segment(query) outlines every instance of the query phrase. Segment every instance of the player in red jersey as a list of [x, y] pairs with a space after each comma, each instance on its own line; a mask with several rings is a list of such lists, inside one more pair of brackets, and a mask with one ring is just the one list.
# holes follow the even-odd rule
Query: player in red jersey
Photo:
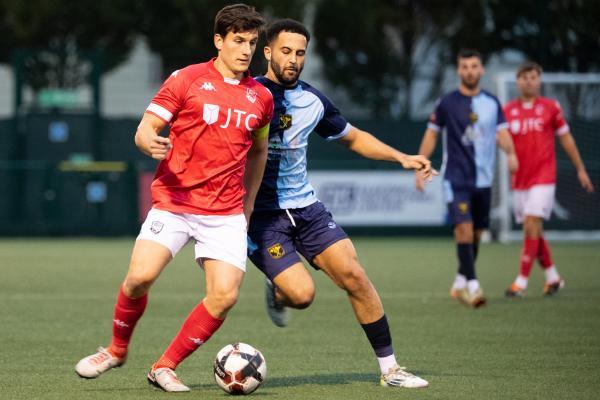
[[558, 135], [560, 143], [576, 168], [578, 178], [582, 188], [591, 193], [594, 189], [578, 151], [577, 147], [557, 101], [540, 96], [541, 78], [542, 68], [536, 63], [526, 62], [517, 70], [517, 84], [521, 96], [505, 105], [504, 111], [513, 139], [520, 167], [513, 176], [513, 203], [516, 222], [523, 224], [524, 240], [521, 257], [519, 275], [505, 293], [507, 297], [520, 296], [527, 287], [528, 279], [533, 262], [538, 259], [545, 272], [544, 295], [551, 295], [557, 292], [564, 284], [552, 260], [549, 246], [543, 237], [543, 219], [549, 219], [553, 205], [556, 181], [556, 160], [554, 146], [554, 135]]
[[[249, 76], [247, 71], [265, 20], [253, 8], [242, 3], [222, 8], [215, 18], [214, 41], [219, 56], [207, 62], [189, 66], [173, 73], [165, 82], [148, 107], [136, 133], [135, 141], [140, 150], [160, 162], [151, 188], [153, 204], [134, 246], [128, 273], [120, 288], [114, 312], [112, 341], [109, 347], [83, 359], [76, 365], [76, 372], [83, 378], [93, 378], [125, 362], [132, 333], [146, 306], [149, 289], [169, 262], [190, 239], [195, 240], [195, 258], [205, 271], [206, 283], [206, 296], [189, 315], [175, 338], [147, 375], [149, 382], [168, 392], [190, 391], [177, 378], [174, 371], [178, 364], [209, 339], [220, 326], [236, 301], [245, 270], [246, 258], [246, 227], [266, 164], [268, 131], [273, 109], [273, 100], [269, 91]], [[170, 123], [169, 138], [158, 135]]]

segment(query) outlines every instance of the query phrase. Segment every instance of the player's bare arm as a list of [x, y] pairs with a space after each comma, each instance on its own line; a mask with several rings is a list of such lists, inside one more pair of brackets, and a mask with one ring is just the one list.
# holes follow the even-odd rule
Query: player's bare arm
[[431, 162], [425, 157], [421, 155], [407, 155], [382, 142], [371, 134], [354, 127], [352, 127], [348, 133], [339, 141], [354, 152], [366, 158], [400, 163], [406, 169], [413, 169], [419, 171], [427, 179], [431, 180], [433, 175], [437, 175], [437, 172], [431, 168]]
[[515, 151], [514, 146], [511, 135], [507, 129], [500, 129], [497, 134], [497, 142], [499, 147], [506, 153], [507, 157], [508, 166], [511, 173], [513, 173], [517, 171], [519, 167], [519, 163]]
[[[435, 129], [427, 128], [422, 140], [419, 150], [419, 155], [423, 156], [429, 159], [433, 153], [435, 149], [437, 141], [438, 132]], [[425, 190], [424, 189], [427, 177], [418, 171], [415, 176], [417, 190], [421, 191]]]
[[168, 152], [171, 148], [171, 143], [169, 138], [160, 136], [159, 134], [166, 125], [166, 122], [160, 118], [150, 113], [145, 113], [137, 129], [135, 136], [135, 144], [143, 153], [157, 160], [161, 160], [165, 159]]
[[594, 191], [594, 187], [588, 175], [584, 164], [579, 153], [576, 143], [571, 133], [565, 133], [567, 134], [560, 135], [559, 138], [560, 143], [564, 150], [567, 154], [575, 168], [577, 172], [578, 179], [581, 185], [588, 193], [592, 193]]
[[253, 143], [248, 153], [244, 178], [244, 186], [245, 190], [244, 201], [244, 214], [248, 222], [252, 213], [257, 193], [262, 181], [268, 153], [268, 141], [269, 123], [266, 126], [258, 129], [253, 133]]

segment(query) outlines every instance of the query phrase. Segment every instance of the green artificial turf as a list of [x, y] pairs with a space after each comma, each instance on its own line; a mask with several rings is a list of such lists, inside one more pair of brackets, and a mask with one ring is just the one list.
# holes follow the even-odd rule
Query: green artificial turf
[[600, 390], [600, 246], [596, 243], [552, 243], [555, 261], [566, 282], [566, 288], [552, 299], [542, 297], [543, 274], [538, 267], [534, 268], [526, 298], [505, 300], [502, 293], [517, 273], [520, 245], [483, 244], [478, 262], [479, 277], [488, 297], [488, 305], [478, 310], [467, 309], [447, 297], [456, 263], [451, 239], [354, 238], [360, 259], [381, 296], [390, 322], [398, 362], [429, 381], [430, 388], [419, 390], [394, 389], [378, 387], [379, 369], [365, 335], [355, 320], [345, 295], [321, 273], [313, 273], [317, 288], [316, 302], [307, 310], [293, 312], [289, 327], [281, 329], [272, 325], [264, 310], [264, 277], [250, 264], [238, 303], [219, 332], [178, 368], [179, 377], [193, 389], [189, 394], [168, 394], [155, 390], [146, 383], [145, 374], [176, 333], [187, 314], [203, 296], [204, 274], [193, 262], [193, 247], [188, 245], [167, 269], [151, 291], [149, 305], [134, 335], [127, 364], [94, 380], [82, 380], [72, 370], [76, 362], [110, 340], [112, 310], [119, 283], [125, 274], [133, 239], [1, 239], [0, 244], [0, 399], [167, 399], [224, 399], [228, 396], [213, 383], [212, 362], [218, 350], [227, 343], [242, 341], [261, 349], [268, 363], [267, 381], [251, 398], [294, 399], [598, 399]]

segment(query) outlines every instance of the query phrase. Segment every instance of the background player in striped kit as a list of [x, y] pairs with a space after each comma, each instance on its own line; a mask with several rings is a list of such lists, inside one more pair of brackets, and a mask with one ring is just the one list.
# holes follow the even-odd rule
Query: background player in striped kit
[[[449, 294], [466, 305], [477, 308], [484, 304], [486, 300], [476, 275], [475, 265], [481, 233], [489, 226], [490, 196], [494, 171], [497, 143], [507, 155], [509, 167], [512, 172], [517, 170], [518, 162], [500, 103], [495, 96], [481, 89], [479, 83], [484, 71], [481, 56], [476, 50], [462, 50], [457, 57], [457, 70], [460, 80], [459, 88], [439, 99], [435, 109], [431, 116], [418, 153], [430, 157], [434, 150], [439, 132], [444, 130], [444, 139], [443, 184], [450, 222], [453, 226], [459, 267]], [[418, 189], [423, 190], [423, 179], [418, 173], [416, 184]]]

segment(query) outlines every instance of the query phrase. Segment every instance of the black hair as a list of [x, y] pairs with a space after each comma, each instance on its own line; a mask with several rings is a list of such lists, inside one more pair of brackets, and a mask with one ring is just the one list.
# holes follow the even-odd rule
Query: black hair
[[517, 78], [521, 76], [524, 73], [531, 71], [536, 71], [540, 76], [542, 73], [542, 68], [538, 63], [531, 61], [527, 61], [523, 63], [519, 66], [519, 67], [516, 74]]
[[483, 61], [482, 56], [480, 52], [474, 49], [464, 48], [459, 51], [457, 55], [457, 61], [456, 59], [457, 65], [461, 59], [474, 57], [479, 58], [479, 59], [483, 64]]
[[264, 18], [256, 11], [254, 7], [243, 4], [235, 4], [224, 7], [220, 10], [215, 17], [214, 30], [214, 34], [218, 34], [224, 38], [228, 32], [236, 33], [241, 32], [246, 32], [256, 30], [260, 33], [264, 27], [266, 22]]
[[280, 32], [287, 32], [296, 33], [305, 36], [308, 43], [310, 40], [310, 34], [306, 27], [301, 23], [297, 21], [292, 19], [287, 18], [285, 19], [280, 19], [273, 22], [267, 27], [266, 32], [266, 39], [267, 45], [271, 44], [277, 37]]

